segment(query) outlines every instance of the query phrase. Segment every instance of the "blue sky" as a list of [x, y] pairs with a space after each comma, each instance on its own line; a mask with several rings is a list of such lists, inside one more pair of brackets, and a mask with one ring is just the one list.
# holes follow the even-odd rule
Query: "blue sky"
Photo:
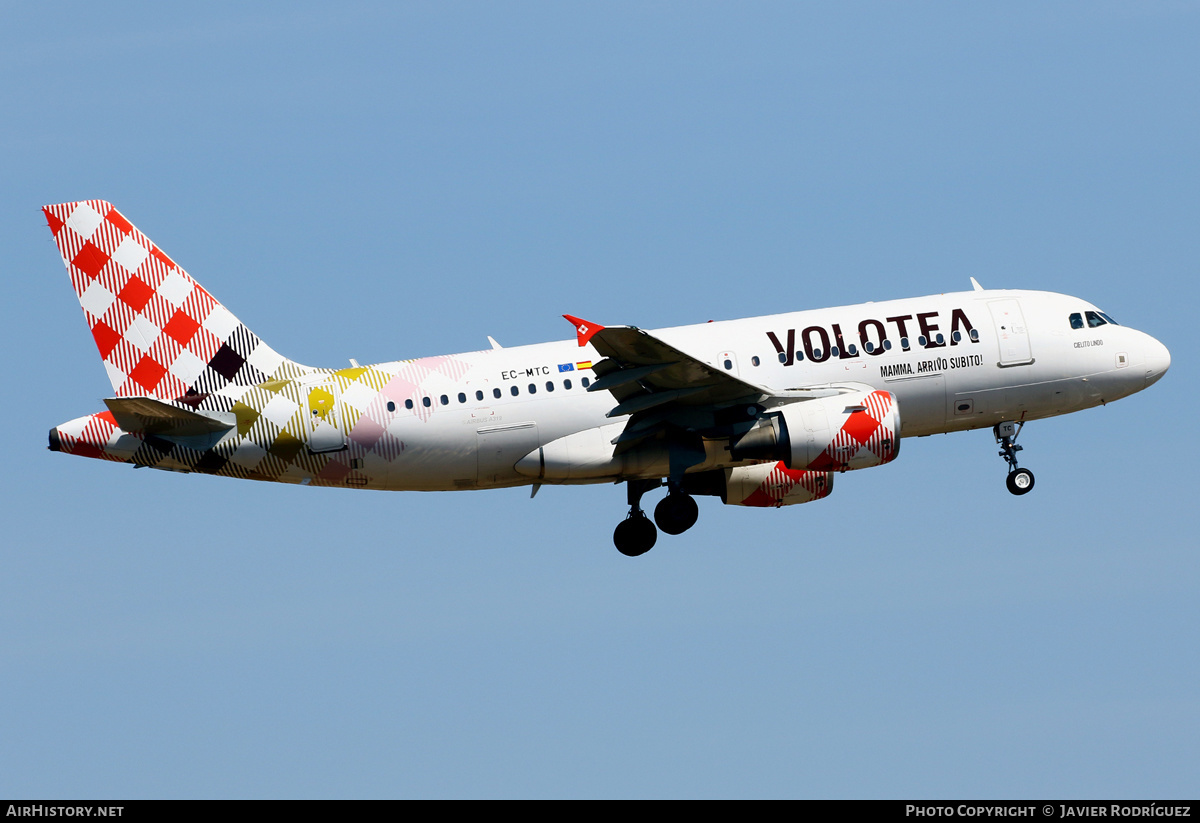
[[[122, 2], [7, 5], [0, 14], [0, 317], [8, 332], [3, 419], [14, 449], [2, 482], [7, 533], [0, 555], [0, 795], [15, 797], [1195, 797], [1200, 790], [1196, 438], [1189, 432], [1198, 379], [1192, 358], [1200, 237], [1200, 9], [1189, 3], [612, 3], [208, 4], [186, 8]], [[79, 198], [107, 198], [281, 354], [316, 366], [395, 359], [570, 338], [562, 313], [649, 328], [970, 288], [1037, 288], [1080, 296], [1163, 341], [1173, 352], [1172, 372], [1151, 390], [1107, 407], [1030, 425], [1021, 438], [1037, 490], [1012, 498], [989, 431], [906, 440], [895, 464], [842, 476], [829, 500], [776, 511], [743, 510], [702, 499], [700, 527], [633, 561], [613, 550], [610, 531], [626, 509], [621, 487], [430, 494], [319, 490], [145, 471], [46, 452], [50, 426], [99, 409], [109, 385], [38, 207]]]

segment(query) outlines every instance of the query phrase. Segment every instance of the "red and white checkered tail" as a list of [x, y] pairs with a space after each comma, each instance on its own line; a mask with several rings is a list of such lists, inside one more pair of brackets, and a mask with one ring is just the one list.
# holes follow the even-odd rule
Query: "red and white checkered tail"
[[168, 400], [216, 391], [229, 384], [252, 385], [306, 370], [278, 354], [257, 337], [112, 206], [105, 201], [91, 200], [47, 206], [43, 209], [117, 396], [149, 396]]

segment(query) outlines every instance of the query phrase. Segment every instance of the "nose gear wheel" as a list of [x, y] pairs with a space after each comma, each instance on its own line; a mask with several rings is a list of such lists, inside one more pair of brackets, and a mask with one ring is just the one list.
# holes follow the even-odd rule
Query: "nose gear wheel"
[[1018, 495], [1024, 495], [1033, 489], [1035, 480], [1031, 470], [1019, 468], [1016, 455], [1023, 447], [1016, 444], [1016, 440], [1025, 423], [1009, 421], [997, 425], [992, 429], [996, 440], [1001, 445], [1001, 449], [998, 454], [1005, 460], [1009, 467], [1006, 485], [1011, 494]]

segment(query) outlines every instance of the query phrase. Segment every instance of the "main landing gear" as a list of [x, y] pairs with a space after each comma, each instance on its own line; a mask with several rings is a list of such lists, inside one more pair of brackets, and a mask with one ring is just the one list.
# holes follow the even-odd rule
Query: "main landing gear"
[[693, 497], [676, 489], [672, 489], [656, 506], [654, 514], [654, 519], [660, 529], [668, 535], [677, 535], [681, 534], [693, 526], [698, 518], [698, 506]]
[[997, 443], [1001, 444], [1001, 451], [997, 454], [1004, 458], [1009, 467], [1006, 483], [1008, 490], [1015, 495], [1024, 495], [1033, 489], [1035, 480], [1032, 471], [1018, 467], [1016, 453], [1024, 449], [1015, 443], [1016, 439], [1023, 427], [1024, 422], [1007, 421], [994, 426], [993, 431]]
[[653, 523], [640, 508], [641, 498], [646, 491], [662, 486], [662, 480], [627, 480], [627, 493], [630, 510], [625, 520], [617, 525], [613, 537], [616, 548], [625, 556], [639, 556], [650, 550], [657, 541], [657, 528], [670, 535], [678, 535], [692, 527], [698, 519], [698, 507], [694, 498], [668, 482], [669, 494], [655, 506]]

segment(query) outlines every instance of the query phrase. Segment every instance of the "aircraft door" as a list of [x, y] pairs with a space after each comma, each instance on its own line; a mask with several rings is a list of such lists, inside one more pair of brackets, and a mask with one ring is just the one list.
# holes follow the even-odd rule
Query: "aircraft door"
[[338, 414], [338, 405], [339, 389], [335, 383], [327, 383], [307, 387], [307, 402], [309, 421], [309, 451], [315, 454], [342, 450], [346, 448], [346, 440], [339, 427]]
[[1029, 334], [1018, 302], [1015, 298], [990, 301], [989, 307], [995, 327], [999, 344], [999, 366], [1004, 367], [1029, 364], [1033, 362]]

